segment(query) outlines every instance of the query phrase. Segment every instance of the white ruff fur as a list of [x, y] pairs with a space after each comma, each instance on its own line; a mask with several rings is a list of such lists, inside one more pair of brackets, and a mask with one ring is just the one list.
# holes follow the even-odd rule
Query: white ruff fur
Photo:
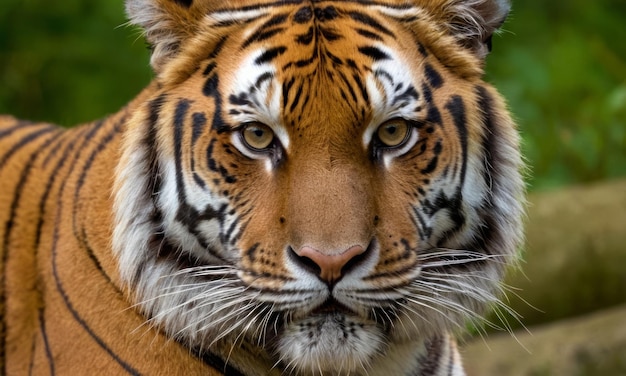
[[[146, 146], [147, 108], [129, 120], [119, 164], [115, 173], [114, 205], [115, 221], [112, 244], [123, 282], [127, 284], [136, 307], [147, 319], [147, 324], [155, 326], [194, 351], [211, 351], [250, 375], [284, 374], [315, 375], [392, 375], [418, 371], [429, 354], [430, 339], [438, 338], [438, 357], [431, 374], [465, 375], [454, 342], [448, 333], [463, 329], [468, 320], [480, 324], [485, 307], [509, 310], [499, 299], [503, 266], [514, 261], [520, 241], [523, 188], [518, 136], [506, 115], [496, 120], [505, 123], [491, 152], [498, 164], [490, 181], [484, 180], [487, 158], [478, 141], [469, 145], [463, 187], [458, 173], [431, 182], [432, 189], [451, 197], [461, 192], [460, 209], [465, 217], [465, 225], [436, 247], [426, 243], [416, 250], [419, 266], [401, 276], [389, 275], [386, 289], [367, 279], [377, 266], [382, 251], [376, 247], [331, 289], [299, 264], [286, 259], [284, 266], [291, 279], [272, 290], [246, 284], [238, 263], [242, 250], [220, 238], [222, 228], [241, 229], [235, 205], [206, 182], [205, 189], [193, 184], [192, 171], [182, 171], [184, 205], [198, 211], [208, 208], [224, 213], [220, 223], [217, 219], [205, 220], [194, 229], [210, 249], [205, 249], [192, 231], [176, 220], [181, 204], [171, 138], [171, 114], [158, 119], [156, 145]], [[392, 118], [424, 118], [423, 95], [414, 100], [393, 101], [398, 84], [413, 81], [410, 71], [418, 69], [401, 53], [379, 43], [377, 47], [391, 58], [376, 62], [363, 78], [374, 115], [362, 135], [354, 141], [369, 147], [381, 123]], [[253, 92], [255, 107], [236, 112], [239, 124], [257, 120], [270, 126], [288, 154], [294, 142], [281, 122], [281, 84], [275, 76], [277, 69], [270, 64], [260, 66], [253, 63], [264, 50], [258, 49], [245, 55], [223, 83], [222, 91], [234, 95], [248, 91], [260, 76], [272, 76]], [[127, 8], [134, 21], [146, 27], [146, 35], [159, 38], [152, 61], [155, 68], [175, 54], [176, 36], [162, 31], [176, 21], [170, 17], [157, 21], [162, 10], [150, 0], [130, 0]], [[460, 38], [474, 38], [490, 32], [492, 19], [483, 19], [477, 11], [486, 0], [450, 1], [447, 11], [461, 14]], [[452, 213], [446, 207], [417, 225], [420, 233], [432, 228], [431, 239], [441, 239], [453, 225]], [[463, 249], [481, 234], [480, 224], [486, 201], [491, 205], [489, 214], [493, 219], [493, 243], [482, 249]], [[408, 152], [421, 138], [415, 129], [404, 146], [382, 156], [384, 170], [391, 171], [397, 158]], [[267, 8], [211, 14], [211, 22], [248, 19], [262, 15]], [[231, 145], [249, 159], [264, 159], [267, 175], [276, 171], [268, 157], [251, 152], [233, 132]], [[311, 313], [332, 295], [333, 299], [353, 312]], [[376, 6], [376, 10], [393, 17], [422, 15], [421, 8], [401, 9]], [[179, 259], [158, 258], [166, 246], [173, 250]], [[151, 174], [157, 174], [161, 182], [159, 191], [153, 192]], [[426, 210], [415, 203], [406, 204], [418, 217]], [[498, 96], [492, 96], [493, 108], [505, 109]], [[180, 261], [192, 260], [198, 266], [181, 266]], [[447, 267], [469, 264], [450, 273]], [[480, 123], [482, 119], [472, 118], [467, 123]], [[157, 211], [161, 215], [156, 223], [154, 218]]]

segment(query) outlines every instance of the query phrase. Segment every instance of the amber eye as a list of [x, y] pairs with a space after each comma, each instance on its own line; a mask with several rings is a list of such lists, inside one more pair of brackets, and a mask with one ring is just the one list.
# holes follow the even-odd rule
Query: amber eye
[[255, 150], [263, 150], [268, 148], [272, 143], [274, 139], [274, 132], [267, 126], [261, 123], [255, 122], [247, 124], [243, 127], [242, 133], [243, 139], [247, 146]]
[[377, 136], [380, 141], [387, 147], [396, 147], [400, 145], [407, 139], [410, 129], [408, 124], [406, 120], [402, 119], [392, 119], [382, 124], [377, 130]]

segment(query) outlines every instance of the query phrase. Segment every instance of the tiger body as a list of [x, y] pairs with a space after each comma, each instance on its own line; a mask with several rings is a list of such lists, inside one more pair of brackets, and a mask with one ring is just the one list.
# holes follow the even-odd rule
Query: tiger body
[[126, 8], [133, 22], [142, 26], [154, 48], [151, 63], [157, 75], [154, 82], [122, 110], [104, 120], [67, 130], [0, 116], [0, 231], [2, 259], [2, 355], [6, 374], [133, 374], [464, 375], [453, 335], [468, 320], [479, 320], [485, 307], [498, 303], [498, 283], [520, 244], [523, 189], [517, 131], [498, 92], [482, 80], [483, 62], [493, 31], [500, 26], [509, 8], [505, 2], [480, 0], [220, 2], [215, 1], [129, 0]]

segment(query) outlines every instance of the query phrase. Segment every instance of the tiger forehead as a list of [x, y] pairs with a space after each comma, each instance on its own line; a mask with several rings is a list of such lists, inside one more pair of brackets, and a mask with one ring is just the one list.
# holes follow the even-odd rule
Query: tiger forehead
[[[416, 46], [401, 46], [398, 30], [393, 30], [393, 24], [374, 12], [365, 12], [349, 3], [341, 7], [325, 3], [314, 5], [310, 4], [290, 7], [247, 26], [239, 41], [240, 59], [237, 68], [231, 72], [232, 84], [229, 91], [230, 105], [237, 107], [231, 114], [242, 115], [237, 120], [241, 122], [253, 111], [262, 118], [246, 120], [267, 121], [274, 124], [300, 122], [302, 117], [314, 118], [329, 117], [329, 106], [334, 109], [335, 118], [343, 116], [345, 121], [360, 124], [367, 123], [373, 111], [389, 109], [379, 102], [390, 102], [390, 96], [410, 92], [411, 70], [402, 61], [410, 61], [413, 66], [419, 57]], [[298, 119], [293, 118], [292, 114], [298, 114]]]
[[264, 54], [258, 57], [258, 63], [276, 60], [284, 62], [280, 71], [287, 71], [291, 68], [305, 68], [325, 63], [334, 66], [345, 64], [356, 66], [355, 60], [360, 59], [364, 56], [376, 60], [384, 57], [384, 53], [371, 46], [376, 43], [390, 43], [398, 38], [389, 26], [375, 16], [373, 12], [364, 12], [349, 5], [342, 6], [319, 4], [310, 4], [283, 11], [267, 18], [258, 25], [249, 29], [240, 47], [244, 49], [252, 45], [270, 46]]

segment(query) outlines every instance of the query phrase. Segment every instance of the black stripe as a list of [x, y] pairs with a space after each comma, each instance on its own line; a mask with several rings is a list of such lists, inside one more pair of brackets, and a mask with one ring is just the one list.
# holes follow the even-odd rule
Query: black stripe
[[354, 20], [360, 23], [371, 27], [391, 37], [395, 38], [395, 36], [392, 32], [377, 21], [365, 13], [354, 11], [348, 13], [349, 16]]
[[[187, 203], [183, 173], [184, 169], [182, 160], [183, 148], [182, 144], [184, 123], [191, 102], [183, 99], [178, 102], [176, 106], [174, 120], [174, 145], [176, 181], [179, 205], [176, 217], [177, 220], [184, 224], [187, 228], [197, 239], [203, 247], [209, 249], [207, 242], [203, 238], [197, 227], [201, 221], [219, 218], [219, 214], [209, 206], [201, 213]], [[229, 176], [223, 167], [215, 165], [214, 169], [221, 173], [228, 183], [233, 178]]]
[[223, 132], [228, 131], [230, 128], [224, 119], [222, 113], [222, 98], [218, 90], [219, 84], [219, 78], [217, 74], [215, 74], [207, 79], [203, 88], [203, 94], [209, 97], [214, 97], [214, 104], [215, 108], [213, 112], [213, 117], [211, 125], [212, 129], [215, 129], [219, 134]]
[[299, 24], [303, 24], [311, 20], [313, 15], [313, 11], [312, 11], [311, 7], [307, 6], [301, 8], [294, 14], [293, 19], [294, 22]]
[[73, 207], [73, 213], [72, 213], [74, 229], [74, 234], [79, 240], [80, 238], [76, 225], [76, 219], [77, 215], [80, 191], [85, 181], [86, 176], [90, 169], [97, 155], [103, 151], [110, 142], [114, 139], [115, 135], [119, 133], [122, 125], [126, 120], [126, 116], [125, 116], [116, 123], [110, 131], [106, 134], [104, 138], [100, 139], [96, 147], [85, 161], [81, 172], [77, 180], [74, 193], [74, 202], [76, 203]]
[[[308, 104], [311, 97], [310, 95], [305, 95], [304, 98], [304, 100], [301, 105], [301, 108], [306, 108], [307, 104]], [[299, 115], [299, 119], [301, 120], [302, 115]], [[282, 150], [281, 148], [280, 150]]]
[[183, 170], [182, 151], [182, 145], [184, 121], [187, 113], [190, 107], [191, 101], [183, 99], [178, 102], [176, 106], [173, 125], [174, 129], [174, 149], [176, 182], [178, 194], [178, 199], [180, 204], [186, 201], [186, 196], [184, 188]]
[[362, 47], [359, 47], [358, 50], [361, 53], [373, 59], [374, 61], [387, 60], [391, 59], [391, 57], [380, 49], [376, 47], [370, 46], [366, 46]]
[[238, 242], [243, 234], [244, 234], [250, 222], [250, 220], [248, 220], [240, 226], [238, 231], [237, 232], [234, 236], [230, 235], [231, 236], [230, 243], [231, 246], [235, 246], [236, 242]]
[[455, 376], [453, 375], [454, 367], [454, 363], [455, 347], [453, 344], [452, 340], [449, 339], [448, 342], [449, 356], [447, 368], [448, 368], [448, 376]]
[[[328, 51], [327, 50], [326, 54], [331, 60], [335, 65], [342, 65], [344, 64], [342, 60], [338, 57]], [[332, 75], [328, 78], [331, 78], [332, 80]]]
[[295, 77], [291, 77], [289, 81], [285, 82], [284, 81], [282, 86], [283, 104], [283, 111], [286, 107], [288, 102], [289, 93], [295, 81]]
[[44, 127], [46, 128], [39, 129], [26, 135], [20, 139], [17, 143], [13, 144], [11, 148], [4, 154], [0, 160], [0, 169], [4, 168], [4, 166], [9, 159], [18, 151], [23, 147], [32, 142], [41, 136], [45, 134], [53, 131], [59, 128], [48, 126]]
[[383, 38], [379, 35], [373, 32], [361, 28], [357, 28], [355, 29], [358, 34], [369, 39], [371, 39], [375, 41], [383, 41]]
[[346, 88], [347, 87], [350, 94], [354, 102], [357, 102], [358, 100], [356, 96], [356, 94], [352, 87], [352, 85], [351, 83], [345, 75], [340, 71], [338, 73], [340, 77], [345, 84]]
[[335, 31], [335, 29], [327, 27], [320, 27], [319, 30], [321, 34], [328, 42], [332, 42], [343, 38], [341, 33]]
[[444, 345], [442, 337], [434, 337], [426, 343], [426, 353], [417, 361], [421, 366], [419, 376], [433, 376], [438, 374], [440, 366], [442, 347]]
[[423, 57], [428, 57], [428, 52], [424, 46], [424, 45], [418, 42], [417, 41], [418, 50]]
[[257, 31], [258, 32], [264, 31], [266, 29], [274, 27], [284, 23], [288, 18], [289, 13], [282, 13], [284, 14], [279, 14], [275, 15], [263, 24]]
[[436, 168], [438, 163], [438, 157], [436, 154], [429, 162], [427, 166], [420, 171], [421, 174], [429, 174], [433, 172]]
[[[301, 68], [308, 66], [315, 62], [319, 55], [318, 56], [318, 51], [316, 48], [309, 58], [305, 59], [302, 59], [295, 62], [296, 67]], [[288, 67], [294, 64], [292, 63], [288, 63], [287, 65], [286, 63], [284, 70]]]
[[284, 23], [287, 20], [288, 16], [287, 14], [280, 14], [272, 17], [260, 27], [251, 34], [251, 37], [245, 40], [241, 47], [242, 49], [248, 47], [250, 44], [268, 39], [280, 32], [284, 30], [284, 28], [274, 27]]
[[81, 246], [83, 247], [87, 256], [91, 259], [99, 273], [106, 279], [108, 284], [112, 287], [119, 293], [120, 297], [123, 297], [123, 292], [114, 284], [113, 280], [109, 274], [107, 274], [99, 260], [95, 254], [93, 248], [88, 241], [85, 231], [82, 231], [80, 241]]
[[483, 250], [489, 254], [498, 254], [500, 250], [501, 233], [500, 226], [496, 218], [504, 215], [494, 205], [492, 196], [500, 191], [501, 187], [499, 181], [500, 170], [501, 163], [495, 159], [499, 156], [497, 149], [497, 140], [499, 136], [496, 121], [493, 117], [493, 109], [492, 99], [487, 91], [484, 87], [477, 87], [476, 91], [478, 95], [478, 105], [482, 112], [483, 118], [483, 131], [482, 148], [484, 155], [484, 165], [485, 171], [484, 176], [485, 182], [489, 188], [490, 195], [486, 197], [483, 203], [479, 209], [479, 225], [476, 226], [477, 235], [472, 243], [467, 245], [468, 249]]
[[254, 87], [250, 89], [251, 91], [255, 90], [259, 90], [263, 84], [267, 81], [271, 81], [274, 77], [274, 75], [270, 72], [265, 72], [259, 76], [255, 82]]
[[203, 87], [203, 94], [206, 96], [214, 96], [216, 99], [220, 97], [219, 96], [217, 92], [218, 82], [219, 82], [217, 74], [212, 74], [206, 81]]
[[454, 95], [447, 103], [445, 107], [449, 112], [452, 117], [458, 133], [462, 151], [461, 160], [462, 166], [459, 185], [463, 186], [465, 178], [467, 163], [468, 136], [467, 132], [465, 108], [462, 97], [458, 95]]
[[413, 207], [413, 209], [415, 216], [418, 220], [420, 226], [416, 228], [423, 230], [419, 232], [419, 233], [421, 240], [425, 240], [430, 238], [432, 235], [433, 229], [423, 217], [422, 212], [415, 207]]
[[95, 342], [117, 362], [120, 366], [130, 374], [135, 375], [140, 375], [140, 373], [120, 358], [108, 346], [90, 327], [75, 309], [62, 283], [58, 272], [57, 261], [59, 234], [63, 216], [62, 210], [64, 206], [62, 201], [65, 185], [71, 175], [76, 164], [79, 161], [80, 151], [95, 134], [102, 124], [102, 121], [91, 126], [90, 132], [84, 138], [80, 148], [75, 154], [67, 176], [63, 181], [57, 197], [57, 210], [55, 222], [57, 224], [54, 229], [51, 247], [52, 261], [52, 268], [53, 276], [57, 290], [61, 296], [64, 302], [66, 307], [70, 312], [75, 320], [92, 338]]
[[101, 265], [87, 239], [85, 228], [78, 229], [77, 221], [80, 198], [80, 192], [86, 179], [87, 174], [90, 170], [93, 163], [97, 155], [101, 153], [121, 130], [122, 126], [127, 120], [126, 113], [120, 120], [116, 122], [112, 128], [98, 143], [96, 148], [92, 152], [83, 165], [82, 170], [76, 183], [74, 194], [74, 203], [72, 216], [73, 222], [73, 230], [75, 238], [79, 241], [80, 245], [86, 250], [87, 254], [92, 260], [100, 273], [117, 292], [122, 296], [122, 293], [117, 286], [113, 283], [112, 279], [105, 271]]
[[287, 48], [283, 46], [279, 46], [277, 47], [271, 48], [264, 51], [260, 56], [255, 59], [255, 64], [257, 65], [261, 65], [265, 63], [267, 63], [271, 61], [285, 52]]
[[[52, 249], [52, 267], [53, 275], [56, 287], [64, 302], [66, 307], [70, 312], [75, 320], [92, 338], [102, 349], [106, 352], [128, 373], [132, 375], [140, 375], [140, 373], [130, 365], [124, 361], [108, 347], [108, 345], [95, 333], [74, 308], [63, 286], [58, 273], [57, 262], [57, 246], [59, 238], [58, 227], [56, 227], [53, 238]], [[62, 217], [60, 208], [57, 212], [57, 223], [60, 223]]]
[[[17, 210], [21, 200], [21, 196], [24, 191], [24, 186], [29, 176], [35, 160], [41, 151], [47, 147], [57, 138], [63, 133], [59, 130], [57, 134], [48, 139], [42, 146], [32, 153], [23, 168], [16, 186], [14, 190], [13, 198], [11, 204], [9, 218], [5, 225], [5, 230], [3, 242], [3, 248], [4, 252], [3, 257], [3, 264], [5, 268], [9, 254], [9, 245], [12, 228], [17, 214]], [[3, 279], [6, 273], [3, 275]]]
[[[242, 19], [234, 19], [236, 18], [228, 19], [224, 20], [212, 25], [213, 28], [224, 28], [229, 27], [235, 25], [240, 26], [249, 24], [257, 20], [259, 17], [248, 17], [250, 18]], [[261, 17], [265, 16], [265, 14], [264, 14], [260, 16]]]
[[39, 125], [39, 124], [27, 121], [25, 121], [19, 120], [21, 121], [16, 121], [14, 125], [10, 126], [10, 127], [0, 131], [0, 139], [10, 136], [12, 133], [26, 126], [30, 126]]
[[[198, 139], [204, 132], [207, 120], [205, 114], [200, 112], [197, 112], [192, 115], [192, 135], [191, 148], [194, 149]], [[195, 159], [192, 154], [191, 161], [191, 171], [193, 171], [193, 178], [197, 185], [202, 188], [206, 187], [205, 183], [200, 177], [196, 171], [195, 164]]]
[[442, 77], [437, 70], [434, 69], [431, 64], [427, 63], [426, 62], [424, 69], [424, 73], [431, 87], [435, 89], [439, 88], [443, 85], [444, 81]]
[[314, 29], [311, 25], [307, 31], [306, 33], [302, 34], [296, 35], [296, 40], [295, 38], [296, 43], [303, 45], [309, 45], [312, 41], [314, 37]]
[[303, 86], [301, 85], [299, 85], [296, 93], [290, 107], [290, 112], [293, 112], [296, 107], [298, 104], [303, 91]]
[[286, 29], [284, 28], [275, 28], [259, 34], [255, 35], [255, 37], [250, 39], [255, 42], [260, 42], [269, 39], [274, 36], [284, 31]]
[[221, 51], [224, 47], [228, 38], [228, 36], [222, 36], [215, 45], [213, 49], [209, 54], [207, 58], [212, 59], [216, 58]]
[[315, 16], [317, 20], [321, 22], [330, 21], [334, 20], [338, 16], [338, 12], [334, 6], [326, 6], [325, 8], [321, 8], [317, 7], [314, 10]]
[[[232, 12], [256, 10], [262, 9], [279, 7], [291, 5], [298, 5], [302, 4], [302, 0], [279, 0], [271, 3], [261, 3], [239, 7], [223, 8], [216, 11], [216, 13], [225, 12]], [[342, 0], [342, 3], [355, 4], [366, 6], [378, 6], [390, 9], [401, 10], [411, 9], [412, 6], [405, 4], [394, 5], [383, 2], [379, 2], [367, 0]], [[297, 12], [300, 12], [304, 7]]]
[[498, 168], [500, 165], [499, 161], [495, 161], [495, 157], [498, 155], [497, 150], [497, 146], [498, 128], [494, 119], [493, 118], [493, 108], [492, 99], [484, 87], [479, 86], [475, 89], [478, 95], [478, 108], [482, 111], [483, 128], [482, 147], [485, 162], [484, 166], [486, 170], [485, 177], [486, 186], [490, 187], [490, 192], [494, 190], [493, 183], [496, 179], [492, 178], [499, 173]]
[[50, 371], [50, 375], [53, 376], [55, 375], [55, 371], [54, 358], [51, 351], [50, 344], [48, 340], [45, 322], [44, 309], [40, 307], [39, 312], [39, 316], [40, 330], [44, 344], [44, 348], [47, 360], [48, 360]]
[[[419, 99], [419, 94], [413, 85], [409, 84], [403, 92], [394, 97], [393, 104], [395, 105], [401, 103], [399, 102], [404, 102], [403, 105], [407, 105], [409, 103], [413, 103]], [[401, 84], [396, 88], [401, 89]]]
[[[51, 146], [49, 152], [46, 156], [42, 158], [43, 160], [42, 165], [41, 163], [42, 169], [45, 169], [51, 160], [55, 157], [57, 153], [62, 147], [61, 145], [66, 141], [67, 137], [62, 137], [58, 139], [57, 140], [54, 145]], [[70, 133], [68, 132], [63, 132], [63, 135], [66, 136]]]
[[2, 245], [2, 266], [3, 271], [0, 277], [0, 285], [2, 289], [0, 293], [0, 298], [3, 303], [2, 308], [0, 342], [0, 355], [4, 358], [6, 349], [6, 319], [7, 315], [6, 294], [6, 274], [7, 262], [10, 254], [9, 249], [9, 244], [12, 233], [12, 229], [23, 189], [30, 172], [33, 163], [40, 151], [46, 148], [55, 139], [61, 135], [61, 130], [54, 128], [45, 128], [30, 134], [23, 138], [5, 155], [4, 162], [14, 153], [22, 147], [38, 138], [40, 136], [55, 130], [59, 132], [50, 138], [38, 149], [33, 152], [26, 163], [23, 167], [18, 181], [13, 193], [13, 197], [10, 208], [9, 217], [5, 225], [4, 235]]
[[261, 3], [253, 5], [250, 5], [239, 7], [223, 8], [216, 11], [216, 13], [227, 12], [225, 13], [231, 12], [235, 12], [255, 10], [285, 6], [285, 5], [300, 4], [302, 3], [302, 0], [279, 0], [272, 3]]
[[[33, 375], [33, 371], [35, 358], [35, 354], [36, 346], [38, 338], [38, 334], [36, 332], [33, 336], [31, 346], [31, 350], [28, 374], [29, 376]], [[4, 355], [3, 358], [4, 360]]]
[[[162, 234], [163, 230], [161, 226], [163, 216], [158, 207], [158, 201], [162, 184], [161, 169], [158, 158], [158, 147], [159, 123], [160, 114], [167, 99], [167, 94], [161, 94], [156, 98], [151, 100], [147, 106], [147, 113], [146, 117], [142, 123], [145, 128], [145, 137], [137, 144], [138, 150], [145, 150], [144, 163], [145, 170], [141, 173], [147, 177], [147, 183], [140, 195], [144, 201], [142, 204], [152, 209], [149, 219], [153, 228], [152, 234]], [[134, 286], [139, 283], [145, 270], [146, 261], [139, 264], [140, 265], [131, 279], [130, 284]], [[160, 242], [156, 244], [157, 250]]]
[[231, 241], [232, 235], [232, 234], [236, 228], [239, 223], [240, 219], [240, 217], [236, 217], [231, 224], [228, 229], [223, 233], [219, 235], [221, 239], [224, 244]]
[[267, 21], [260, 27], [253, 32], [249, 38], [245, 40], [241, 47], [243, 49], [247, 48], [251, 44], [255, 42], [259, 42], [268, 39], [277, 34], [285, 30], [285, 28], [281, 27], [274, 27], [284, 23], [287, 20], [288, 16], [287, 14], [280, 14], [274, 16]]
[[221, 372], [226, 376], [246, 376], [238, 370], [233, 367], [222, 360], [221, 358], [214, 354], [206, 351], [203, 352], [196, 350], [194, 355], [201, 359], [204, 363]]
[[172, 0], [176, 3], [182, 6], [183, 7], [188, 8], [192, 6], [193, 0]]
[[201, 112], [197, 112], [192, 115], [192, 140], [191, 147], [193, 148], [197, 142], [200, 136], [204, 133], [207, 120], [205, 114]]
[[217, 67], [216, 62], [213, 61], [208, 64], [203, 72], [203, 76], [207, 76]]
[[45, 189], [39, 204], [39, 216], [36, 229], [37, 228], [34, 248], [36, 258], [39, 248], [45, 215], [45, 205], [50, 194], [53, 186], [60, 174], [60, 170], [66, 162], [69, 153], [73, 151], [76, 141], [82, 139], [83, 135], [88, 129], [88, 128], [83, 127], [67, 146], [65, 145], [63, 153], [56, 165], [52, 170], [48, 177]]
[[[143, 172], [148, 178], [148, 184], [142, 196], [148, 198], [149, 196], [152, 200], [152, 207], [157, 210], [157, 205], [158, 195], [161, 190], [162, 184], [157, 150], [158, 144], [158, 120], [164, 103], [167, 98], [167, 94], [162, 94], [158, 97], [150, 101], [148, 105], [148, 115], [147, 119], [148, 127], [145, 137], [138, 146], [146, 150], [145, 166], [147, 166], [147, 170]], [[161, 219], [158, 211], [152, 214], [153, 218], [153, 222], [159, 223]]]
[[358, 73], [354, 73], [353, 76], [353, 80], [354, 78], [355, 82], [360, 90], [362, 97], [366, 103], [369, 101], [369, 97], [365, 86], [361, 79], [361, 77]]

